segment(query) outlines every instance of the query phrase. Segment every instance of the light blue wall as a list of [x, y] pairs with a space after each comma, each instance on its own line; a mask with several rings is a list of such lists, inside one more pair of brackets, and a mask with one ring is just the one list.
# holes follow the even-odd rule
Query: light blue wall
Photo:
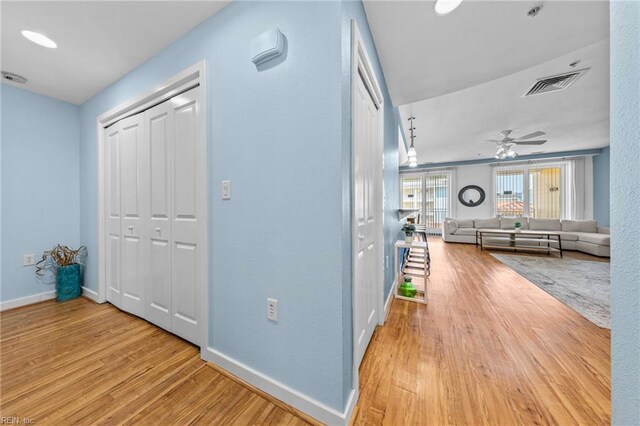
[[600, 226], [609, 226], [610, 220], [610, 159], [610, 147], [605, 147], [600, 154], [593, 157], [593, 194], [594, 218]]
[[[204, 58], [208, 65], [208, 114], [210, 245], [210, 345], [215, 349], [341, 412], [346, 402], [343, 366], [346, 350], [341, 331], [352, 319], [344, 317], [343, 289], [345, 261], [343, 257], [343, 165], [341, 83], [341, 6], [339, 2], [234, 2], [81, 107], [81, 241], [89, 247], [87, 286], [97, 289], [96, 252], [96, 117]], [[259, 73], [251, 62], [249, 48], [252, 38], [276, 26], [287, 36], [288, 50], [285, 62]], [[266, 297], [279, 299], [279, 323], [272, 323], [266, 319]], [[220, 182], [231, 179], [233, 200], [220, 202]]]
[[38, 259], [44, 251], [59, 243], [77, 247], [79, 240], [79, 107], [11, 86], [2, 84], [1, 102], [2, 106], [2, 157], [1, 178], [2, 214], [2, 268], [0, 300], [6, 301], [54, 290], [51, 280], [36, 280], [34, 267], [22, 267], [24, 254], [35, 254]]
[[611, 49], [610, 75], [611, 89], [611, 235], [612, 252], [611, 259], [612, 290], [611, 299], [612, 327], [612, 404], [614, 425], [640, 425], [640, 267], [640, 229], [638, 225], [640, 193], [640, 97], [640, 1], [611, 1], [610, 7]]

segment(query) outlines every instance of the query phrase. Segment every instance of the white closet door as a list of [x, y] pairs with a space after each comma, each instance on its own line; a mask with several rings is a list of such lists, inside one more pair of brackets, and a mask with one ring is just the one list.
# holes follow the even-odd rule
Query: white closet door
[[172, 241], [171, 218], [171, 184], [172, 156], [174, 133], [171, 101], [167, 101], [145, 112], [145, 121], [147, 145], [149, 149], [149, 158], [148, 215], [146, 219], [146, 226], [150, 231], [150, 238], [148, 242], [149, 261], [147, 265], [149, 278], [147, 282], [145, 304], [145, 316], [147, 320], [171, 332], [171, 247]]
[[202, 140], [202, 135], [198, 135], [199, 106], [197, 102], [197, 96], [200, 89], [197, 87], [169, 100], [174, 117], [173, 172], [171, 220], [172, 224], [173, 240], [171, 247], [172, 269], [172, 332], [192, 342], [200, 342], [200, 332], [201, 304], [198, 289], [203, 279], [203, 270], [206, 266], [206, 260], [203, 256], [203, 248], [206, 243], [206, 236], [203, 232], [206, 207], [206, 147], [197, 141]]
[[203, 252], [207, 240], [204, 230], [206, 211], [206, 148], [199, 124], [198, 88], [196, 87], [144, 112], [122, 120], [105, 130], [108, 154], [107, 175], [108, 236], [107, 259], [108, 300], [123, 310], [139, 316], [196, 344], [201, 344], [201, 306], [200, 289], [205, 286], [204, 280], [207, 264]]
[[378, 160], [378, 118], [377, 107], [372, 98], [363, 79], [359, 77], [354, 95], [354, 109], [355, 113], [353, 150], [354, 160], [354, 193], [353, 204], [358, 238], [356, 242], [356, 256], [354, 276], [355, 305], [356, 355], [356, 365], [359, 365], [365, 353], [377, 324], [377, 299], [376, 286], [378, 282], [377, 252], [379, 244], [377, 230], [378, 222], [377, 207], [381, 201], [377, 197], [379, 190], [376, 184], [376, 167], [380, 167]]
[[139, 316], [144, 316], [144, 303], [143, 299], [146, 275], [144, 265], [146, 261], [144, 240], [148, 240], [148, 233], [142, 221], [145, 216], [145, 207], [144, 196], [147, 191], [143, 190], [146, 186], [144, 181], [147, 174], [145, 169], [148, 169], [148, 150], [145, 143], [144, 136], [143, 114], [139, 114], [120, 121], [120, 162], [122, 201], [121, 207], [122, 223], [122, 309]]
[[120, 142], [121, 132], [120, 123], [116, 123], [105, 130], [106, 152], [106, 159], [105, 176], [107, 184], [106, 205], [107, 209], [106, 264], [107, 300], [119, 308], [121, 304], [121, 236], [120, 181]]

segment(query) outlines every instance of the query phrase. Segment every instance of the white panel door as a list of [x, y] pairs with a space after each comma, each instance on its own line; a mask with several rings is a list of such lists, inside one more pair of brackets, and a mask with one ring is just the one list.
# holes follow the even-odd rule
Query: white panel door
[[142, 113], [123, 119], [105, 130], [107, 145], [107, 206], [108, 210], [107, 263], [108, 300], [119, 308], [139, 316], [196, 344], [201, 344], [201, 290], [204, 286], [206, 262], [203, 249], [207, 241], [205, 232], [206, 200], [206, 148], [199, 124], [198, 88], [196, 87]]
[[145, 179], [148, 166], [148, 150], [145, 145], [143, 114], [138, 114], [120, 121], [120, 157], [122, 234], [122, 309], [139, 316], [144, 316], [144, 295], [146, 272], [143, 266], [146, 262], [145, 245], [144, 241], [148, 239], [148, 233], [142, 221], [145, 216]]
[[203, 248], [206, 243], [206, 237], [203, 233], [206, 207], [206, 147], [202, 142], [202, 135], [198, 135], [199, 106], [197, 102], [199, 88], [197, 87], [170, 100], [173, 116], [174, 133], [175, 137], [172, 152], [173, 161], [172, 166], [173, 170], [171, 222], [172, 230], [171, 256], [172, 262], [172, 306], [171, 310], [172, 320], [172, 332], [194, 343], [200, 342], [200, 333], [201, 303], [198, 289], [203, 287], [203, 269], [207, 266], [203, 254]]
[[145, 266], [148, 271], [148, 277], [145, 301], [145, 318], [151, 322], [171, 332], [171, 288], [172, 284], [171, 257], [172, 232], [171, 227], [171, 180], [173, 141], [174, 137], [173, 120], [173, 113], [171, 101], [167, 101], [145, 112], [146, 141], [149, 155], [147, 211], [146, 226], [149, 231], [150, 239], [145, 243], [148, 245], [149, 261]]
[[356, 365], [360, 364], [377, 324], [377, 298], [378, 272], [377, 257], [378, 243], [377, 229], [380, 218], [376, 217], [378, 209], [377, 204], [381, 202], [376, 182], [377, 168], [383, 166], [377, 162], [378, 155], [378, 111], [361, 76], [359, 75], [354, 92], [354, 121], [353, 159], [354, 169], [353, 173], [354, 185], [353, 204], [356, 232], [355, 269], [354, 274], [355, 310]]
[[106, 157], [105, 178], [107, 185], [106, 202], [107, 214], [106, 257], [106, 266], [107, 300], [119, 308], [121, 304], [121, 230], [120, 185], [120, 145], [121, 129], [118, 122], [105, 130], [106, 152]]

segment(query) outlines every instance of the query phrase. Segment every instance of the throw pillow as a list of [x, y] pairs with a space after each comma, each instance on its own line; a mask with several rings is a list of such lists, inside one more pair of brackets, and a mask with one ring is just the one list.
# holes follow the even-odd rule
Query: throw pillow
[[473, 228], [474, 226], [474, 220], [470, 219], [458, 219], [456, 221], [459, 228]]
[[475, 228], [480, 229], [499, 229], [500, 227], [500, 222], [498, 218], [492, 218], [490, 219], [475, 219], [474, 222]]
[[594, 233], [598, 233], [597, 225], [595, 220], [562, 220], [562, 232], [575, 232]]
[[560, 220], [556, 219], [542, 219], [530, 218], [529, 221], [529, 230], [552, 231], [561, 231], [561, 224]]

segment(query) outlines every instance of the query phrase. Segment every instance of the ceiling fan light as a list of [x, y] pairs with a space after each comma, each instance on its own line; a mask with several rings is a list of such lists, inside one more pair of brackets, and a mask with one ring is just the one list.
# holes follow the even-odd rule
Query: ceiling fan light
[[507, 153], [503, 151], [499, 154], [498, 155], [499, 159], [503, 160], [507, 158]]
[[416, 166], [417, 168], [417, 163], [416, 159], [413, 159], [413, 160], [409, 162], [409, 167], [415, 168]]
[[462, 0], [437, 0], [435, 7], [435, 11], [437, 15], [442, 16], [450, 13], [454, 10], [461, 4]]
[[407, 153], [408, 157], [416, 157], [416, 151], [414, 147], [412, 146], [408, 149]]
[[506, 154], [507, 157], [511, 159], [515, 158], [519, 155], [516, 152], [510, 149]]

